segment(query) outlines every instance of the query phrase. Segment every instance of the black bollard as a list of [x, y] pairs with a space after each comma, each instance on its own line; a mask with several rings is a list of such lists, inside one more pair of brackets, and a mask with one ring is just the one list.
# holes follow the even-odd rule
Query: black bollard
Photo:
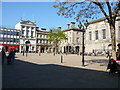
[[26, 53], [26, 58], [27, 56], [27, 51]]
[[23, 52], [23, 57], [24, 55], [24, 50]]
[[63, 56], [61, 54], [61, 63], [63, 63]]

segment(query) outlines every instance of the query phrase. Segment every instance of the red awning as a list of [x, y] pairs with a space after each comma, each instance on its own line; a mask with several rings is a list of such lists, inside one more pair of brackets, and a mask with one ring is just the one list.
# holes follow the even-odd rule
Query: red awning
[[7, 47], [19, 47], [19, 45], [10, 45], [4, 44], [0, 44], [1, 45]]

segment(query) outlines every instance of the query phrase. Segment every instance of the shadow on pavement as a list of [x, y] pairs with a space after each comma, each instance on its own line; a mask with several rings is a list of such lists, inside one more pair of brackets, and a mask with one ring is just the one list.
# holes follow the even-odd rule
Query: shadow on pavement
[[94, 70], [85, 69], [72, 67], [65, 66], [52, 64], [36, 64], [19, 60], [15, 60], [14, 64], [10, 65], [3, 65], [2, 71], [3, 73], [3, 88], [118, 88], [118, 79], [117, 75], [110, 75], [106, 72]]
[[99, 66], [107, 66], [109, 61], [108, 59], [100, 59], [98, 60], [95, 59], [91, 60], [85, 60], [85, 62], [89, 64], [86, 65], [94, 64], [97, 63], [101, 65]]

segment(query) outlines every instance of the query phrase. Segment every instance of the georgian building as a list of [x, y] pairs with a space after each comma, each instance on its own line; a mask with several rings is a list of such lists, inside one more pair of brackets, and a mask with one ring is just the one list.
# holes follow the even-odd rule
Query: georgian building
[[[85, 52], [89, 53], [90, 51], [90, 53], [94, 51], [92, 50], [99, 52], [103, 52], [108, 51], [108, 45], [111, 44], [111, 36], [110, 27], [106, 19], [104, 18], [99, 18], [101, 19], [94, 20], [89, 22], [89, 25], [86, 31], [85, 38], [86, 36], [85, 41]], [[117, 17], [116, 22], [116, 46], [119, 42], [120, 44], [120, 17]]]
[[37, 39], [36, 43], [37, 47], [37, 51], [41, 50], [39, 51], [42, 53], [43, 53], [47, 51], [49, 51], [50, 53], [51, 48], [50, 50], [51, 45], [48, 41], [48, 36], [46, 36], [50, 33], [49, 32], [48, 30], [47, 32], [45, 28], [41, 28], [41, 30], [37, 30], [36, 35], [36, 41]]
[[28, 21], [21, 20], [20, 22], [15, 25], [15, 29], [19, 29], [21, 33], [20, 38], [20, 52], [26, 51], [26, 45], [25, 45], [28, 40], [30, 42], [29, 49], [28, 51], [31, 52], [36, 52], [36, 45], [37, 47], [36, 40], [36, 33], [38, 29], [38, 28], [35, 22], [32, 22], [28, 20]]
[[60, 49], [62, 52], [63, 53], [67, 53], [65, 52], [70, 53], [78, 53], [82, 51], [82, 31], [75, 27], [75, 22], [71, 22], [71, 24], [67, 24], [68, 26], [69, 27], [65, 30], [62, 31], [66, 34], [66, 35], [68, 39], [69, 40], [63, 40], [60, 45]]
[[0, 46], [3, 46], [4, 47], [6, 52], [10, 50], [11, 48], [17, 50], [15, 51], [19, 51], [19, 47], [20, 43], [19, 44], [20, 38], [19, 40], [20, 36], [20, 31], [16, 29], [12, 29], [8, 28], [0, 27]]

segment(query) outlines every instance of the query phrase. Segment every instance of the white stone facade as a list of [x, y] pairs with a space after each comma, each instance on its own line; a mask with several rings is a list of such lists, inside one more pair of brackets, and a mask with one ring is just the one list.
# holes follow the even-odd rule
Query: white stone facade
[[16, 51], [20, 50], [19, 49], [19, 43], [20, 45], [19, 41], [20, 35], [20, 31], [16, 29], [12, 29], [8, 28], [0, 27], [0, 45], [3, 45], [5, 48], [7, 52], [8, 50], [8, 48], [12, 48], [12, 47], [16, 48]]
[[38, 27], [37, 27], [35, 22], [21, 20], [20, 22], [15, 25], [15, 29], [19, 29], [21, 33], [20, 40], [20, 52], [23, 52], [21, 51], [26, 50], [25, 42], [28, 41], [30, 41], [29, 52], [36, 52], [36, 30], [38, 30]]
[[[88, 22], [90, 23], [86, 31], [85, 38], [86, 36], [85, 41], [85, 52], [88, 53], [92, 53], [93, 51], [94, 50], [98, 52], [102, 52], [105, 53], [108, 49], [108, 45], [111, 44], [111, 34], [109, 25], [105, 19], [106, 18], [102, 18], [97, 20]], [[116, 46], [119, 42], [120, 44], [120, 18], [117, 18], [116, 23]]]
[[37, 47], [37, 51], [41, 53], [50, 52], [50, 49], [51, 45], [48, 41], [48, 36], [46, 36], [50, 33], [49, 32], [48, 30], [47, 32], [45, 28], [41, 28], [41, 30], [38, 30], [36, 34], [37, 34], [36, 37], [36, 41], [37, 39], [36, 43]]
[[71, 22], [71, 26], [69, 23], [68, 25], [68, 29], [62, 31], [66, 34], [66, 35], [68, 39], [69, 40], [64, 40], [60, 43], [60, 47], [59, 47], [62, 52], [63, 53], [67, 53], [65, 52], [70, 53], [77, 53], [81, 52], [82, 42], [81, 38], [82, 40], [82, 31], [75, 27], [75, 23], [73, 22]]

